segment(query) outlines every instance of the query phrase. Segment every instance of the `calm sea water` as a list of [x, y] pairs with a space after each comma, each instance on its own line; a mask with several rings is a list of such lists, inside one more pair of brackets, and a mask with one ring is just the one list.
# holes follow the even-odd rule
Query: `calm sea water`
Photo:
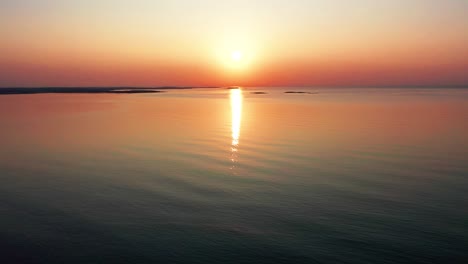
[[[319, 93], [313, 94], [285, 94], [286, 89], [250, 89], [241, 90], [207, 89], [172, 91], [163, 94], [87, 95], [46, 94], [0, 96], [0, 259], [2, 263], [468, 263], [468, 89], [289, 89]], [[263, 91], [269, 94], [251, 94], [255, 91]]]

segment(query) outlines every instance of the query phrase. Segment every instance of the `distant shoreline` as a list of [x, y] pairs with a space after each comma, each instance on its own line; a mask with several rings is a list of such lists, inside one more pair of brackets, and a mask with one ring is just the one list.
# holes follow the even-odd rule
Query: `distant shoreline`
[[[229, 86], [225, 87], [219, 86], [172, 86], [150, 87], [136, 87], [124, 86], [120, 87], [116, 86], [114, 87], [0, 87], [0, 95], [42, 94], [48, 94], [52, 93], [63, 94], [97, 94], [101, 93], [114, 94], [127, 94], [150, 93], [163, 93], [169, 90], [176, 90], [197, 89], [202, 88], [219, 89], [223, 88], [228, 89], [237, 89], [240, 87], [234, 86]], [[459, 89], [468, 89], [467, 86], [419, 86], [397, 87], [365, 87], [367, 86], [359, 87], [313, 87], [315, 86], [305, 87], [280, 87], [283, 88], [299, 89], [297, 90], [289, 90], [284, 93], [289, 94], [298, 94], [302, 93], [307, 94], [314, 94], [317, 92], [305, 92], [299, 90], [306, 89], [383, 89]], [[267, 86], [261, 88], [269, 88], [274, 89], [280, 86]], [[242, 87], [246, 89], [252, 89], [258, 87]]]
[[[133, 87], [50, 87], [28, 88], [0, 88], [0, 95], [30, 94], [60, 93], [69, 94], [94, 94], [101, 93], [124, 94], [147, 93], [158, 93], [165, 92], [165, 90], [193, 89], [201, 87], [173, 87], [168, 86], [168, 87], [141, 88]], [[203, 87], [204, 88], [219, 88], [217, 87]]]

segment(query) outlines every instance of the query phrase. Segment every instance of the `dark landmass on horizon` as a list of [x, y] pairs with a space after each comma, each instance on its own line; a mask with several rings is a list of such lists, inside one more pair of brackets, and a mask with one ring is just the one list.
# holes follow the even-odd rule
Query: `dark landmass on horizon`
[[283, 93], [288, 94], [317, 94], [317, 92], [313, 92], [297, 91], [287, 91]]
[[[147, 87], [40, 87], [36, 88], [30, 87], [4, 88], [0, 88], [0, 95], [28, 94], [58, 93], [71, 93], [69, 94], [78, 93], [92, 94], [101, 93], [126, 94], [143, 93], [158, 93], [165, 92], [164, 90], [186, 89], [203, 88], [201, 87], [184, 87], [169, 86], [165, 87], [155, 87], [151, 88]], [[202, 87], [205, 88], [216, 88], [214, 87]]]
[[[167, 90], [198, 89], [196, 88], [224, 88], [221, 86], [172, 86], [150, 87], [139, 87], [123, 86], [121, 87], [0, 87], [0, 95], [31, 94], [59, 93], [74, 94], [96, 94], [101, 93], [124, 94], [149, 93], [161, 93]], [[333, 86], [329, 87], [325, 86], [291, 86], [290, 88], [306, 88], [323, 89], [328, 88], [332, 89], [359, 88], [373, 88], [377, 89], [394, 88], [423, 89], [438, 89], [443, 88], [460, 89], [464, 89], [468, 88], [468, 85], [457, 85], [435, 86], [426, 86], [422, 85], [420, 86], [339, 86]], [[312, 92], [308, 92], [291, 90], [284, 92], [291, 94], [295, 93], [299, 94], [300, 93], [309, 94]], [[284, 88], [288, 88], [287, 86], [266, 86], [263, 88], [270, 88], [274, 89], [279, 87]], [[237, 89], [242, 86], [225, 86], [226, 89]], [[247, 86], [243, 88], [258, 88], [256, 87], [249, 87]]]

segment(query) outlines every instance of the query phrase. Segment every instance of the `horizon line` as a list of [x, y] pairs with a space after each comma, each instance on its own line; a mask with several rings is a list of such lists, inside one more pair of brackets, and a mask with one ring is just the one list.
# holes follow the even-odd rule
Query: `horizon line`
[[234, 85], [217, 86], [183, 85], [180, 86], [176, 85], [150, 86], [133, 86], [129, 85], [121, 86], [112, 86], [114, 85], [106, 86], [105, 85], [99, 86], [71, 86], [66, 85], [62, 86], [0, 86], [0, 89], [53, 89], [57, 88], [78, 89], [76, 88], [85, 89], [104, 89], [102, 88], [111, 89], [186, 89], [209, 88], [225, 88], [230, 87], [253, 88], [468, 88], [468, 84], [449, 84], [445, 85], [327, 85], [322, 86], [320, 85], [256, 85], [252, 86]]

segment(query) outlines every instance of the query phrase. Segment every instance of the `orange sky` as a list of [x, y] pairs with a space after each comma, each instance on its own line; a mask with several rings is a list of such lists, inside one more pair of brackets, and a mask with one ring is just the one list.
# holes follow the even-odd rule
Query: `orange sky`
[[[149, 86], [172, 85], [220, 86], [231, 85], [256, 86], [361, 86], [436, 85], [467, 85], [468, 79], [468, 1], [456, 0], [372, 1], [368, 0], [342, 1], [336, 0], [296, 1], [266, 0], [249, 1], [181, 0], [140, 1], [110, 0], [92, 1], [21, 0], [0, 2], [0, 86]], [[243, 53], [240, 61], [232, 60], [231, 54], [236, 51]]]

